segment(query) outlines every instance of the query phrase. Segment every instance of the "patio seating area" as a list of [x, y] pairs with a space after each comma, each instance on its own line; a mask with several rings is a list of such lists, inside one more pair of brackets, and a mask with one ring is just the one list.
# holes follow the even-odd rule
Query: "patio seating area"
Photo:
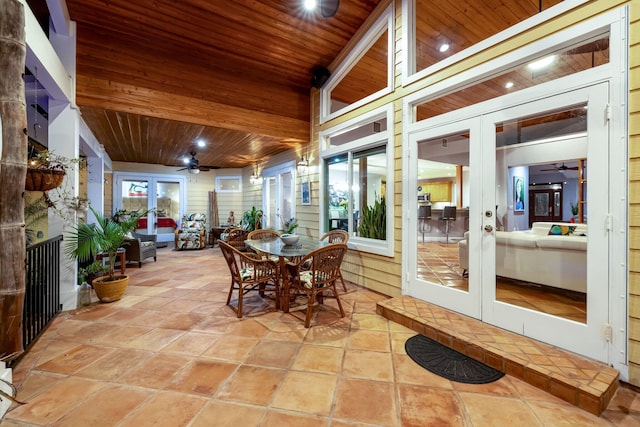
[[479, 385], [454, 383], [434, 375], [415, 364], [405, 353], [404, 342], [416, 333], [375, 313], [377, 303], [387, 297], [346, 282], [348, 291], [338, 290], [346, 317], [341, 317], [335, 301], [329, 300], [314, 308], [311, 328], [304, 328], [305, 311], [286, 313], [276, 310], [273, 300], [254, 294], [245, 298], [242, 319], [226, 304], [231, 274], [218, 246], [197, 251], [158, 250], [163, 261], [126, 269], [131, 278], [126, 294], [119, 302], [91, 306], [61, 313], [13, 370], [19, 399], [28, 403], [9, 411], [0, 426], [166, 426], [344, 426], [509, 425], [516, 419], [523, 425], [553, 425], [560, 419], [563, 425], [632, 425], [640, 421], [638, 394], [622, 386], [600, 418], [508, 375], [494, 383]]

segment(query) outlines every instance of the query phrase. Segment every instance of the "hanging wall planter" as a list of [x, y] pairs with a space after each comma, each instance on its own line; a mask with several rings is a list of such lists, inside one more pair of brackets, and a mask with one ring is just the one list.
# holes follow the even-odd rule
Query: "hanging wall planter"
[[47, 191], [59, 187], [62, 183], [65, 175], [65, 171], [61, 169], [37, 168], [28, 168], [27, 171], [25, 186], [25, 190], [30, 191]]

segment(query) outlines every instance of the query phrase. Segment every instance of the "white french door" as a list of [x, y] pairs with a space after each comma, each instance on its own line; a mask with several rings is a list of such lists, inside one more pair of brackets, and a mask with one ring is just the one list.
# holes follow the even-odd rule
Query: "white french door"
[[157, 242], [169, 242], [174, 240], [174, 230], [180, 227], [180, 222], [186, 206], [186, 181], [184, 176], [162, 175], [147, 174], [143, 175], [132, 173], [114, 172], [114, 211], [122, 209], [132, 212], [139, 212], [150, 211], [138, 223], [137, 232], [143, 234], [157, 234]]
[[[453, 187], [451, 200], [444, 204], [458, 206], [458, 221], [465, 221], [463, 234], [442, 239], [443, 220], [439, 213], [443, 203], [430, 203], [431, 218], [418, 222], [418, 211], [424, 199], [412, 196], [408, 204], [414, 214], [410, 216], [409, 228], [419, 232], [410, 234], [408, 294], [415, 297], [482, 320], [486, 322], [604, 362], [609, 362], [609, 343], [603, 333], [609, 323], [610, 261], [610, 211], [609, 136], [609, 124], [606, 118], [609, 88], [607, 82], [557, 95], [542, 96], [532, 91], [528, 100], [521, 93], [512, 107], [465, 118], [457, 111], [424, 122], [424, 127], [409, 133], [409, 151], [418, 154], [409, 160], [410, 176], [417, 176], [430, 168], [436, 170], [440, 177], [421, 178], [423, 182], [448, 180]], [[585, 224], [579, 224], [579, 236], [548, 236], [547, 230], [536, 236], [528, 219], [540, 206], [530, 206], [528, 194], [536, 188], [557, 188], [556, 197], [548, 207], [564, 219], [560, 226], [571, 220], [569, 202], [580, 204]], [[575, 314], [570, 307], [554, 311], [553, 299], [559, 292], [577, 298]], [[548, 299], [544, 307], [522, 298], [528, 286], [542, 291]], [[448, 168], [455, 171], [449, 179], [444, 175]]]
[[284, 222], [295, 216], [294, 162], [289, 162], [285, 164], [263, 170], [263, 199], [264, 227], [277, 230], [282, 230]]
[[[480, 139], [481, 125], [480, 118], [471, 118], [426, 128], [410, 135], [411, 151], [417, 153], [416, 163], [410, 176], [415, 177], [419, 172], [426, 182], [443, 182], [452, 183], [467, 182], [462, 201], [458, 200], [442, 201], [431, 194], [426, 198], [419, 200], [432, 200], [432, 202], [418, 203], [418, 196], [411, 195], [411, 211], [417, 213], [420, 209], [429, 208], [430, 212], [428, 219], [419, 219], [415, 216], [411, 216], [409, 229], [420, 231], [410, 240], [409, 265], [416, 267], [411, 276], [409, 293], [414, 297], [440, 305], [475, 318], [481, 318], [481, 288], [475, 259], [470, 259], [471, 267], [465, 270], [476, 272], [469, 275], [468, 281], [462, 278], [462, 269], [455, 272], [449, 269], [451, 256], [458, 254], [458, 242], [463, 235], [453, 236], [447, 232], [450, 225], [441, 220], [445, 206], [456, 205], [457, 211], [456, 225], [475, 231], [480, 227], [479, 210], [481, 203], [481, 146], [476, 142]], [[456, 174], [455, 180], [450, 178], [457, 166], [462, 166], [462, 175]], [[423, 188], [418, 181], [409, 187], [417, 190], [419, 196]], [[461, 194], [456, 187], [449, 194]], [[452, 277], [453, 273], [458, 273], [459, 278]], [[468, 227], [464, 226], [468, 217]]]
[[[556, 172], [545, 169], [545, 173], [555, 175], [561, 170], [565, 180], [561, 182], [563, 188], [568, 188], [570, 180], [576, 179], [583, 192], [581, 202], [586, 222], [578, 233], [586, 236], [538, 236], [535, 252], [496, 241], [502, 237], [498, 232], [485, 232], [485, 226], [496, 228], [495, 218], [484, 218], [479, 237], [480, 246], [478, 256], [482, 263], [482, 320], [495, 325], [605, 362], [609, 362], [608, 343], [603, 332], [609, 323], [609, 252], [610, 232], [607, 226], [609, 215], [609, 127], [607, 119], [608, 82], [527, 103], [482, 117], [482, 133], [483, 158], [487, 159], [489, 169], [497, 172], [483, 174], [483, 210], [502, 202], [507, 204], [507, 222], [520, 230], [529, 228], [527, 222], [521, 219], [528, 213], [511, 210], [514, 174], [524, 177], [531, 190], [540, 184], [549, 185], [534, 177], [532, 165], [523, 173], [525, 165], [543, 164], [548, 165], [587, 164], [588, 175], [578, 177], [576, 169], [560, 169]], [[510, 303], [508, 298], [499, 298], [496, 291], [496, 278], [500, 270], [511, 271], [526, 277], [532, 277], [545, 285], [556, 285], [562, 289], [575, 290], [576, 284], [581, 285], [577, 290], [585, 294], [586, 318], [575, 318], [569, 313], [543, 313], [534, 306], [526, 307]], [[539, 121], [539, 130], [531, 129], [532, 141], [513, 145], [504, 144], [509, 127], [520, 130], [521, 139], [528, 123]], [[533, 259], [513, 257], [515, 250], [526, 256], [533, 252]], [[504, 266], [514, 262], [522, 262], [522, 266]], [[581, 247], [586, 240], [586, 255]], [[573, 215], [566, 213], [565, 218], [569, 219]]]

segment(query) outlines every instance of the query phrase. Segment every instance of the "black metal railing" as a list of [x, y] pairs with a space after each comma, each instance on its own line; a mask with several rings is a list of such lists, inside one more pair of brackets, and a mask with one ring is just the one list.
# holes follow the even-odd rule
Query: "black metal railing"
[[31, 345], [48, 324], [62, 308], [60, 301], [60, 250], [63, 236], [61, 235], [28, 247], [26, 253], [26, 281], [25, 298], [23, 314], [23, 343], [25, 350]]

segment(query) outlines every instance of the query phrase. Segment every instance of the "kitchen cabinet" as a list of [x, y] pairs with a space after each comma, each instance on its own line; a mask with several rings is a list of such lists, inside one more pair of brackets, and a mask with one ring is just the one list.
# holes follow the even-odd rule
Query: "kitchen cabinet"
[[428, 182], [418, 183], [422, 188], [422, 193], [430, 193], [431, 195], [430, 200], [432, 203], [437, 202], [450, 202], [452, 199], [452, 181], [432, 181]]

